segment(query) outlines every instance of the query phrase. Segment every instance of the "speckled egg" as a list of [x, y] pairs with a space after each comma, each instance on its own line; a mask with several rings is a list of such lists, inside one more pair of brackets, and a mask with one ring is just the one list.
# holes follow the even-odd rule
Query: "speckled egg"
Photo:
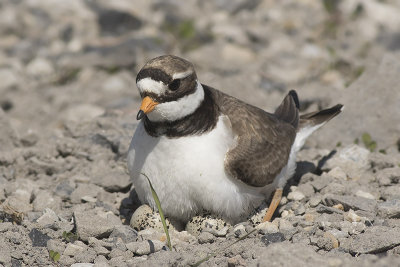
[[263, 222], [263, 219], [268, 209], [268, 207], [267, 203], [263, 202], [258, 208], [251, 213], [248, 219], [249, 222], [253, 224], [253, 226], [255, 226]]
[[224, 236], [227, 234], [228, 230], [231, 226], [231, 225], [221, 218], [208, 214], [204, 214], [202, 215], [198, 215], [192, 218], [186, 225], [186, 226], [185, 230], [191, 234], [196, 236], [200, 234], [201, 232], [205, 230], [209, 232], [210, 232], [216, 236]]
[[[145, 204], [136, 209], [131, 218], [130, 222], [130, 226], [136, 230], [139, 231], [150, 228], [154, 229], [160, 232], [164, 231], [160, 216], [158, 212], [154, 211], [153, 211], [151, 207]], [[169, 230], [176, 230], [175, 228], [168, 219], [167, 217], [166, 220], [167, 226]]]

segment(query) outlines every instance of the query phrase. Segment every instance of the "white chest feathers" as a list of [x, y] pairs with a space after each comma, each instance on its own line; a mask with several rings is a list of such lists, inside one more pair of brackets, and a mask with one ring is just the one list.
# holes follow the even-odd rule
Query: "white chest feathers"
[[205, 210], [222, 215], [227, 218], [236, 218], [247, 213], [253, 206], [255, 200], [261, 200], [262, 196], [242, 183], [228, 177], [224, 169], [224, 162], [227, 151], [234, 146], [235, 138], [232, 133], [228, 117], [220, 116], [217, 125], [212, 131], [201, 135], [173, 138], [168, 138], [164, 136], [155, 138], [148, 135], [145, 130], [142, 122], [140, 122], [133, 137], [128, 154], [128, 166], [135, 188], [141, 201], [155, 207], [148, 182], [141, 173], [146, 174], [150, 179], [160, 199], [163, 209], [167, 216], [173, 217], [182, 220], [187, 220], [198, 211]]

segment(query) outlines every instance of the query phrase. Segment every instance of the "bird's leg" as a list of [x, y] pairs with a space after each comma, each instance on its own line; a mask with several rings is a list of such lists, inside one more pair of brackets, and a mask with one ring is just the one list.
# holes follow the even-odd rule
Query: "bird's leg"
[[283, 189], [282, 188], [278, 188], [275, 192], [272, 199], [268, 209], [263, 219], [263, 222], [270, 221], [281, 200], [282, 196]]

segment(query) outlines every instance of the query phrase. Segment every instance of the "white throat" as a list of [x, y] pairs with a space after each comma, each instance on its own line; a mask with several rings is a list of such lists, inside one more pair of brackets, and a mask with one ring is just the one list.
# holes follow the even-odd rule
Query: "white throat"
[[200, 105], [204, 99], [204, 90], [201, 84], [197, 80], [197, 86], [195, 92], [189, 95], [187, 95], [175, 101], [171, 101], [163, 103], [158, 104], [153, 111], [147, 114], [150, 121], [158, 122], [163, 121], [175, 121], [193, 113]]

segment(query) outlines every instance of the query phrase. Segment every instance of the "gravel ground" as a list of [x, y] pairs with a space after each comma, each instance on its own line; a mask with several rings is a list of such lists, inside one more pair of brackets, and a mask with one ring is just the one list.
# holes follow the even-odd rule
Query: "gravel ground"
[[[248, 237], [225, 249], [201, 266], [400, 266], [400, 97], [398, 85], [400, 81], [400, 4], [397, 0], [295, 1], [262, 0], [174, 1], [110, 1], [2, 0], [0, 7], [0, 266], [79, 266], [151, 266], [183, 266], [195, 263], [207, 255], [233, 243], [256, 228]], [[183, 231], [171, 231], [173, 250], [169, 251], [165, 244], [165, 236], [159, 228], [133, 229], [130, 225], [131, 215], [140, 205], [126, 169], [126, 156], [131, 137], [137, 124], [135, 119], [140, 100], [135, 84], [136, 73], [147, 60], [165, 53], [180, 55], [194, 63], [201, 81], [268, 111], [273, 111], [289, 89], [296, 88], [300, 97], [302, 112], [307, 112], [338, 103], [346, 104], [344, 112], [311, 137], [299, 156], [296, 174], [285, 189], [283, 200], [272, 222], [254, 225], [246, 222], [214, 231], [205, 228], [199, 235]]]

